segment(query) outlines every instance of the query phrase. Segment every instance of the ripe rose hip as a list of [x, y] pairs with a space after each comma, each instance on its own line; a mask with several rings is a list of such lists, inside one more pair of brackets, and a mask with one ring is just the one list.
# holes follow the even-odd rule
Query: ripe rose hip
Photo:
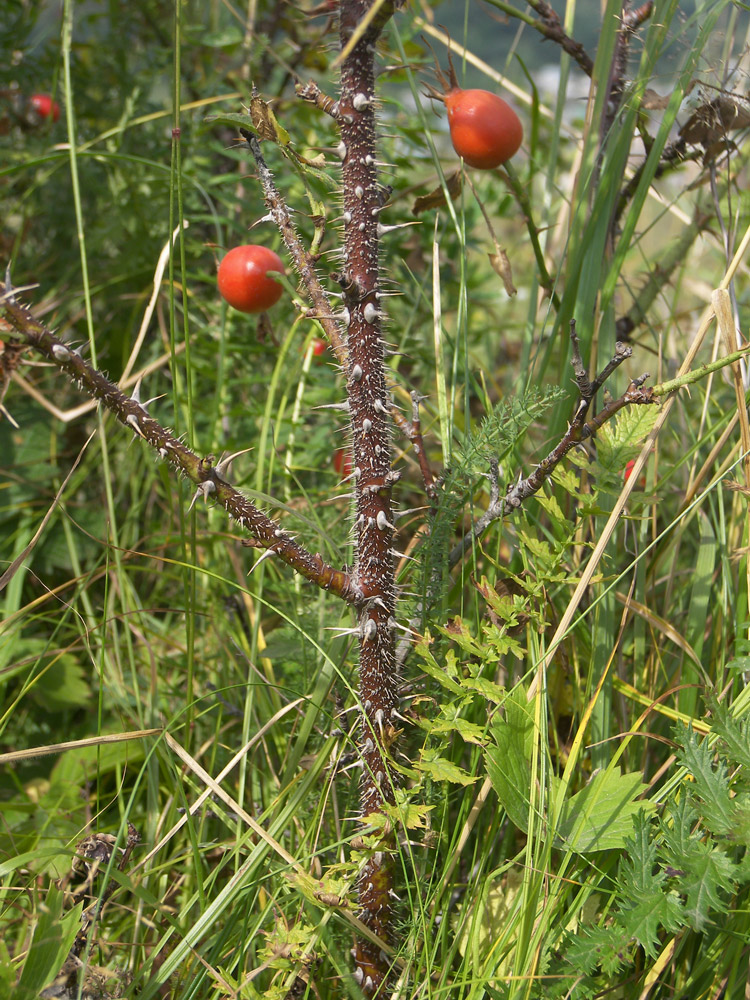
[[220, 262], [217, 276], [219, 292], [226, 301], [237, 310], [250, 314], [264, 312], [279, 300], [283, 292], [283, 286], [267, 274], [270, 272], [286, 273], [283, 263], [275, 252], [263, 246], [251, 244], [236, 247], [229, 251]]
[[523, 139], [523, 128], [519, 117], [510, 105], [496, 94], [480, 89], [464, 89], [459, 86], [449, 49], [449, 79], [437, 68], [438, 79], [443, 87], [443, 92], [429, 86], [427, 96], [446, 105], [451, 139], [455, 150], [464, 160], [467, 165], [480, 169], [492, 169], [504, 163], [518, 151]]
[[517, 113], [499, 96], [484, 90], [463, 90], [458, 88], [448, 91], [444, 96], [452, 143], [456, 151], [468, 165], [480, 169], [492, 169], [507, 161], [519, 150], [523, 139], [523, 129]]
[[39, 93], [31, 96], [30, 101], [31, 106], [41, 118], [46, 119], [51, 118], [53, 122], [57, 122], [60, 117], [60, 108], [58, 103], [48, 94]]

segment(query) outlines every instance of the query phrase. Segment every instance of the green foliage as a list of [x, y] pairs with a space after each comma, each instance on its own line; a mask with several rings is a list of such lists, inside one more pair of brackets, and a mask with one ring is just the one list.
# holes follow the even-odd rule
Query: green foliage
[[568, 966], [585, 979], [584, 988], [593, 993], [629, 963], [636, 964], [638, 948], [651, 961], [656, 958], [668, 935], [683, 934], [690, 929], [703, 940], [718, 929], [736, 909], [747, 905], [750, 872], [745, 842], [739, 841], [733, 833], [747, 797], [750, 775], [727, 750], [732, 744], [748, 754], [747, 722], [735, 720], [722, 709], [724, 737], [720, 740], [698, 739], [692, 728], [680, 726], [674, 734], [684, 775], [674, 798], [670, 798], [655, 822], [642, 810], [635, 815], [633, 836], [627, 838], [605, 913], [593, 925], [583, 928], [562, 945], [556, 968], [564, 974]]
[[[6, 757], [0, 770], [0, 997], [37, 994], [60, 972], [81, 913], [66, 902], [76, 845], [94, 829], [121, 836], [131, 821], [142, 836], [82, 956], [89, 972], [118, 978], [95, 988], [104, 997], [358, 998], [351, 966], [357, 877], [388, 826], [397, 833], [399, 995], [467, 1000], [611, 996], [677, 1000], [742, 995], [747, 975], [750, 766], [747, 509], [734, 385], [715, 374], [660, 406], [626, 408], [566, 456], [533, 499], [471, 536], [491, 497], [490, 462], [499, 462], [499, 494], [557, 447], [574, 412], [568, 322], [575, 317], [589, 374], [606, 364], [623, 329], [634, 352], [606, 385], [613, 398], [645, 370], [661, 381], [681, 366], [748, 221], [744, 128], [731, 130], [710, 153], [690, 143], [670, 165], [661, 160], [696, 101], [746, 89], [741, 51], [748, 23], [741, 4], [661, 5], [632, 38], [624, 101], [610, 120], [608, 84], [622, 4], [567, 7], [566, 28], [589, 43], [597, 67], [589, 105], [565, 88], [579, 76], [568, 54], [534, 30], [532, 9], [498, 0], [484, 21], [481, 5], [404, 5], [378, 48], [384, 226], [398, 226], [381, 243], [387, 321], [389, 386], [404, 416], [419, 393], [424, 457], [437, 477], [434, 497], [425, 488], [412, 440], [394, 430], [401, 625], [420, 635], [404, 664], [400, 717], [381, 736], [401, 781], [392, 810], [358, 825], [357, 687], [351, 611], [260, 555], [221, 511], [199, 501], [104, 411], [75, 409], [86, 400], [53, 368], [25, 357], [2, 402], [19, 426], [0, 417], [0, 575], [23, 553], [18, 570], [0, 595], [0, 735]], [[257, 1], [244, 10], [213, 2], [64, 5], [70, 32], [47, 3], [9, 0], [0, 17], [0, 50], [10, 93], [0, 92], [0, 250], [37, 314], [71, 344], [81, 343], [127, 392], [141, 370], [151, 413], [207, 455], [238, 454], [228, 476], [333, 565], [351, 565], [351, 509], [332, 456], [348, 443], [341, 376], [329, 351], [315, 357], [309, 347], [322, 331], [290, 268], [290, 293], [262, 320], [227, 311], [215, 291], [215, 263], [227, 247], [253, 240], [284, 252], [236, 129], [248, 127], [253, 84], [273, 112], [278, 142], [264, 141], [264, 155], [326, 288], [340, 292], [338, 135], [334, 121], [294, 95], [294, 80], [312, 78], [335, 97], [334, 25], [324, 4]], [[507, 170], [461, 172], [441, 116], [426, 105], [422, 86], [447, 51], [431, 16], [450, 25], [456, 67], [463, 84], [516, 92], [527, 138]], [[581, 594], [576, 591], [625, 486], [624, 469], [658, 429], [657, 444]], [[61, 121], [36, 125], [6, 114], [8, 102], [40, 90], [62, 105]], [[505, 249], [519, 294], [509, 298], [489, 256]], [[422, 211], [415, 204], [458, 170], [451, 196]], [[693, 365], [725, 350], [711, 329]], [[544, 53], [559, 73], [551, 91], [536, 72]], [[162, 275], [153, 287], [161, 252], [184, 221]], [[742, 320], [750, 291], [738, 280], [732, 290]]]
[[38, 1000], [40, 993], [56, 976], [66, 960], [79, 928], [82, 902], [63, 913], [63, 894], [51, 885], [44, 903], [40, 903], [38, 915], [29, 944], [28, 953], [13, 994], [21, 1000]]

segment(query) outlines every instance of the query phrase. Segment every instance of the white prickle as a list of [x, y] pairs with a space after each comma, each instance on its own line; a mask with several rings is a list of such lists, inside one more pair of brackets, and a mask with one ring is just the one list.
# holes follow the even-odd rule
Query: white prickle
[[376, 307], [373, 303], [367, 303], [364, 308], [363, 313], [365, 321], [369, 324], [373, 324], [377, 320], [379, 313]]
[[52, 344], [52, 353], [55, 358], [60, 361], [64, 361], [70, 359], [71, 353], [68, 348], [61, 344]]

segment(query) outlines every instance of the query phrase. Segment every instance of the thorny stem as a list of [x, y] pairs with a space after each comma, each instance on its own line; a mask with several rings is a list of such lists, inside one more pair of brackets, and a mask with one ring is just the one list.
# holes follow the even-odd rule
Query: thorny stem
[[[391, 493], [398, 476], [391, 469], [390, 423], [389, 412], [391, 404], [385, 374], [379, 267], [379, 217], [383, 204], [377, 181], [375, 138], [375, 44], [382, 29], [399, 4], [394, 0], [386, 0], [363, 33], [359, 27], [373, 6], [372, 0], [342, 0], [340, 11], [340, 38], [342, 53], [351, 48], [342, 63], [338, 115], [341, 139], [338, 149], [342, 164], [344, 233], [342, 286], [353, 290], [346, 300], [349, 312], [347, 390], [350, 411], [354, 467], [356, 557], [355, 584], [365, 599], [359, 614], [359, 684], [363, 712], [360, 742], [362, 765], [360, 796], [362, 818], [380, 812], [395, 801], [396, 777], [387, 751], [395, 733], [392, 722], [398, 707], [398, 684], [393, 633], [395, 623], [394, 534]], [[358, 883], [360, 919], [386, 943], [393, 938], [393, 835], [385, 835], [380, 846], [364, 864]], [[383, 995], [388, 974], [387, 954], [360, 937], [354, 950], [355, 978], [367, 996]], [[356, 34], [360, 36], [352, 48], [350, 42]]]
[[137, 398], [126, 395], [112, 382], [56, 337], [25, 308], [16, 302], [10, 289], [0, 299], [0, 304], [15, 331], [92, 396], [102, 401], [117, 419], [150, 445], [163, 460], [182, 473], [197, 486], [196, 496], [213, 499], [225, 509], [229, 515], [250, 533], [260, 546], [279, 558], [307, 579], [357, 607], [361, 602], [361, 597], [350, 574], [324, 563], [320, 555], [310, 553], [246, 497], [223, 479], [221, 463], [215, 467], [209, 458], [200, 458], [153, 418]]
[[285, 245], [313, 303], [313, 310], [310, 315], [319, 321], [328, 338], [340, 364], [346, 364], [346, 347], [337, 318], [332, 312], [331, 301], [317, 275], [312, 257], [306, 249], [299, 238], [286, 205], [275, 184], [271, 173], [263, 157], [258, 140], [252, 133], [244, 129], [239, 130], [246, 140], [256, 162], [265, 202], [280, 232]]

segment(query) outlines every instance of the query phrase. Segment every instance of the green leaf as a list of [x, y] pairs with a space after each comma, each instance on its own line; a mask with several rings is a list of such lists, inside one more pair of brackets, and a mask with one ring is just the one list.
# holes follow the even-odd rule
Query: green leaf
[[651, 823], [643, 811], [633, 817], [633, 836], [625, 841], [626, 856], [621, 860], [619, 871], [620, 884], [626, 895], [638, 902], [656, 886], [660, 885], [666, 877], [663, 870], [656, 870], [658, 848], [655, 840], [652, 836]]
[[635, 800], [645, 789], [640, 771], [622, 775], [619, 766], [595, 774], [584, 788], [564, 803], [559, 826], [556, 832], [559, 843], [578, 853], [623, 848], [628, 837], [632, 837], [634, 817], [640, 812], [654, 808], [649, 802]]
[[463, 689], [478, 692], [485, 700], [501, 705], [507, 702], [507, 692], [505, 688], [485, 678], [477, 677], [469, 677], [463, 679], [462, 684]]
[[611, 926], [588, 928], [566, 940], [565, 945], [566, 958], [578, 969], [586, 974], [591, 974], [599, 965], [606, 975], [611, 975], [618, 970], [629, 955], [630, 937], [627, 932], [616, 924]]
[[420, 761], [416, 763], [415, 769], [424, 773], [435, 781], [445, 781], [466, 786], [477, 781], [479, 777], [473, 776], [446, 758], [438, 757], [431, 758], [427, 755], [430, 751], [423, 751]]
[[524, 686], [519, 686], [508, 695], [504, 705], [504, 718], [495, 718], [491, 730], [495, 746], [488, 747], [485, 754], [488, 774], [496, 793], [510, 820], [521, 830], [527, 831], [530, 805], [531, 769], [530, 765], [534, 735], [534, 719], [532, 706], [528, 703]]
[[726, 765], [719, 761], [714, 768], [712, 761], [715, 752], [710, 749], [706, 739], [699, 741], [691, 727], [683, 730], [683, 749], [677, 752], [677, 759], [687, 768], [694, 778], [697, 795], [704, 804], [705, 808], [701, 810], [706, 826], [714, 833], [726, 833], [732, 828], [734, 808], [730, 796], [729, 782]]
[[[731, 760], [750, 770], [750, 719], [738, 720], [734, 719], [724, 706], [717, 702], [712, 702], [711, 707], [713, 718], [712, 728], [714, 733], [718, 735], [728, 749]], [[743, 669], [750, 670], [750, 657], [746, 657], [747, 665]]]
[[455, 732], [468, 742], [483, 746], [487, 740], [487, 734], [485, 728], [459, 717], [450, 719], [443, 717], [433, 720], [420, 720], [417, 725], [434, 736]]
[[34, 686], [32, 693], [35, 701], [46, 710], [52, 712], [59, 712], [71, 709], [85, 709], [91, 693], [84, 669], [78, 660], [71, 654], [64, 654], [49, 665], [40, 682]]
[[685, 913], [692, 927], [697, 931], [703, 930], [710, 921], [712, 913], [726, 913], [727, 907], [719, 892], [732, 893], [735, 884], [733, 863], [723, 852], [700, 841], [694, 839], [694, 849], [691, 856], [685, 859], [685, 873], [681, 879], [682, 889], [687, 895]]
[[37, 1000], [39, 994], [58, 974], [68, 955], [80, 926], [81, 903], [63, 915], [63, 893], [51, 885], [44, 903], [39, 906], [39, 914], [22, 972], [14, 993], [15, 1000]]
[[626, 934], [640, 944], [648, 957], [655, 958], [661, 948], [660, 932], [673, 933], [683, 924], [682, 901], [676, 892], [663, 893], [657, 889], [653, 889], [642, 897], [640, 901], [620, 914], [619, 922]]
[[422, 642], [417, 645], [416, 651], [421, 661], [422, 669], [449, 691], [455, 694], [461, 695], [463, 691], [460, 685], [451, 678], [457, 675], [455, 654], [449, 652], [446, 656], [446, 663], [444, 667], [439, 664], [431, 652], [426, 642]]

